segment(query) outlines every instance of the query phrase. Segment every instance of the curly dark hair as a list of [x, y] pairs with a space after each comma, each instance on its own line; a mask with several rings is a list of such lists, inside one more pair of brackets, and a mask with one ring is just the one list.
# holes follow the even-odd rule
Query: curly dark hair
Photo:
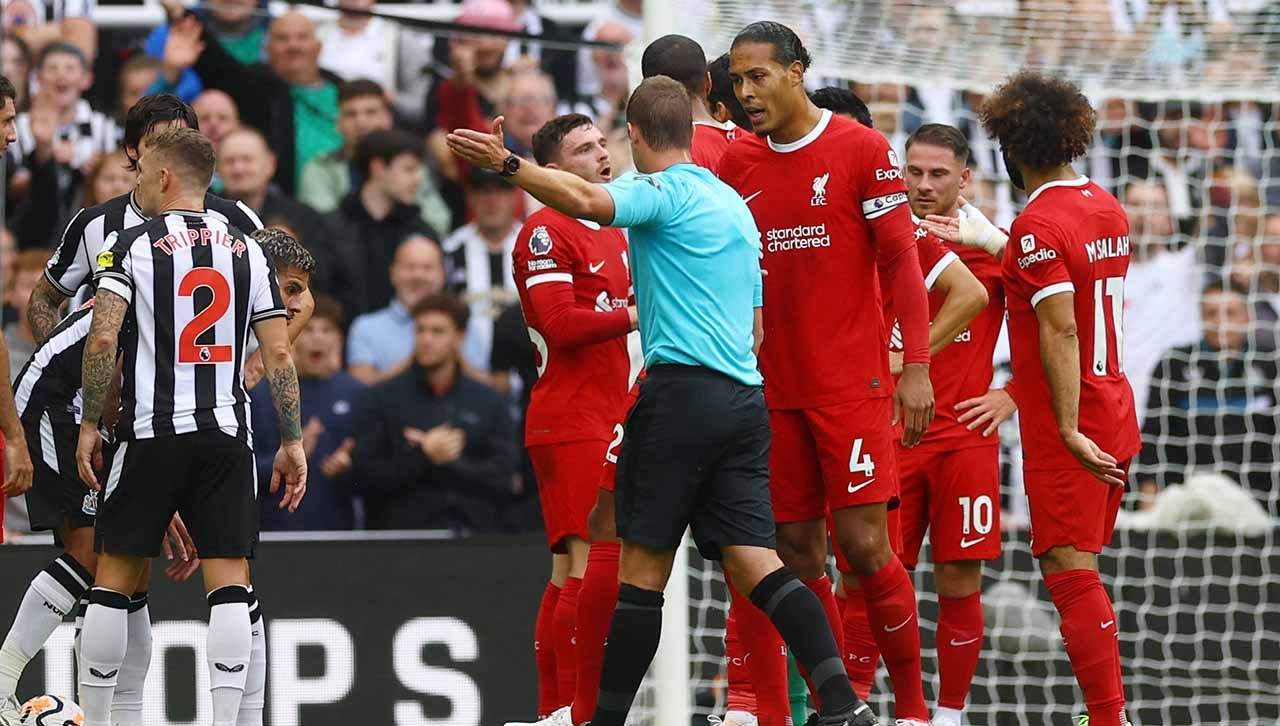
[[286, 231], [278, 227], [266, 227], [253, 231], [250, 235], [258, 242], [277, 268], [290, 267], [306, 273], [315, 272], [316, 264], [314, 257], [299, 241]]
[[780, 23], [769, 21], [758, 21], [745, 26], [735, 37], [731, 44], [731, 48], [748, 43], [758, 43], [771, 44], [774, 48], [773, 59], [785, 68], [798, 60], [806, 70], [811, 66], [811, 56], [796, 33], [790, 28]]
[[1069, 82], [1031, 71], [1021, 71], [1010, 78], [985, 100], [979, 110], [979, 118], [988, 135], [995, 138], [1008, 156], [1033, 169], [1048, 169], [1067, 164], [1086, 153], [1092, 141], [1096, 118], [1095, 110], [1077, 86]]

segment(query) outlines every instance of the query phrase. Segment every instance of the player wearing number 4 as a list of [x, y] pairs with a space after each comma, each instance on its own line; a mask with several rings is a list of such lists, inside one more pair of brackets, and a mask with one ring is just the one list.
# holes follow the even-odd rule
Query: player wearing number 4
[[1070, 163], [1088, 150], [1094, 134], [1095, 112], [1079, 89], [1067, 82], [1023, 71], [998, 88], [979, 109], [983, 127], [1000, 143], [1013, 184], [1029, 193], [1028, 205], [1013, 223], [1003, 260], [1013, 372], [1017, 382], [1025, 482], [1030, 510], [1033, 555], [1039, 559], [1049, 592], [1062, 618], [1061, 630], [1075, 676], [1086, 698], [1090, 726], [1127, 725], [1115, 612], [1098, 574], [1097, 556], [1111, 539], [1131, 459], [1141, 448], [1132, 392], [1121, 363], [1124, 279], [1129, 265], [1129, 229], [1125, 211], [1110, 193], [1073, 170]]
[[[747, 201], [763, 239], [765, 343], [760, 358], [773, 437], [770, 459], [770, 487], [778, 529], [779, 554], [822, 602], [834, 630], [844, 630], [827, 572], [826, 515], [832, 512], [836, 544], [846, 556], [866, 596], [868, 617], [893, 682], [896, 717], [906, 724], [925, 724], [930, 719], [922, 688], [920, 642], [915, 595], [910, 576], [894, 553], [888, 530], [888, 510], [899, 496], [894, 438], [915, 447], [933, 419], [933, 394], [929, 376], [929, 304], [898, 158], [880, 133], [813, 105], [803, 86], [810, 57], [793, 30], [774, 22], [758, 22], [740, 31], [730, 49], [730, 78], [756, 133], [734, 142], [721, 161], [720, 176]], [[903, 373], [895, 388], [890, 377], [888, 344], [877, 274], [892, 292], [903, 340]], [[770, 637], [767, 624], [749, 623], [749, 610], [738, 612], [742, 640]], [[757, 701], [762, 725], [786, 718], [788, 710]], [[749, 643], [753, 661], [782, 658], [768, 643]], [[893, 419], [905, 419], [905, 434], [896, 438]]]

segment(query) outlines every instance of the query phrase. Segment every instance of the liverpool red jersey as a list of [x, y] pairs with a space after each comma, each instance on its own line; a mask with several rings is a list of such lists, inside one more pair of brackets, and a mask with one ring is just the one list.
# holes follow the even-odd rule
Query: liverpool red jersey
[[[882, 134], [824, 110], [820, 123], [807, 135], [794, 143], [782, 144], [751, 134], [732, 143], [721, 161], [720, 177], [747, 200], [761, 234], [763, 249], [762, 267], [768, 271], [764, 284], [764, 340], [760, 357], [767, 402], [772, 409], [808, 408], [889, 395], [888, 342], [877, 270], [878, 246], [891, 243], [909, 249], [913, 269], [916, 264], [906, 189], [896, 155]], [[927, 362], [927, 331], [925, 327], [925, 357]]]
[[1129, 230], [1126, 212], [1112, 195], [1083, 176], [1074, 180], [1048, 183], [1036, 191], [1012, 226], [1003, 261], [1003, 276], [1006, 289], [1013, 372], [1017, 385], [1021, 435], [1025, 470], [1075, 469], [1081, 466], [1061, 442], [1047, 379], [1041, 362], [1039, 326], [1034, 307], [1046, 297], [1064, 292], [1074, 292], [1074, 310], [1080, 354], [1079, 430], [1120, 462], [1139, 452], [1140, 438], [1131, 387], [1123, 371], [1123, 331], [1124, 283], [1129, 263]]
[[545, 207], [529, 217], [522, 227], [513, 254], [513, 269], [524, 315], [534, 347], [539, 377], [532, 390], [526, 418], [526, 446], [590, 439], [609, 440], [627, 397], [630, 367], [626, 336], [631, 328], [627, 311], [630, 279], [626, 240], [620, 230], [573, 218]]
[[726, 128], [702, 122], [694, 122], [691, 155], [694, 163], [707, 169], [718, 175], [720, 161], [724, 153], [736, 136], [738, 128], [731, 126]]

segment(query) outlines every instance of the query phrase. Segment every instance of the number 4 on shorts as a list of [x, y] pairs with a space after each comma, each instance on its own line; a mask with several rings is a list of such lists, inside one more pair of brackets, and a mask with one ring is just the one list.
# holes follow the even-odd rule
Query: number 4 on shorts
[[863, 438], [854, 438], [849, 461], [849, 469], [850, 473], [862, 472], [868, 478], [874, 477], [875, 465], [870, 454], [862, 455]]

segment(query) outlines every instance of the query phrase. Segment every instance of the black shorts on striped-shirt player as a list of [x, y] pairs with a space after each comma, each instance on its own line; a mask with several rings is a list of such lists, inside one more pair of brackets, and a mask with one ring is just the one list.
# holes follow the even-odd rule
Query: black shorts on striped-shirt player
[[151, 557], [160, 555], [162, 539], [174, 513], [180, 513], [202, 559], [253, 557], [258, 540], [259, 518], [255, 464], [252, 451], [245, 443], [219, 431], [201, 431], [172, 436], [115, 442], [104, 447], [105, 472], [98, 478], [103, 487], [96, 525], [96, 550], [101, 553]]
[[[67, 524], [73, 529], [93, 526], [97, 504], [97, 493], [89, 489], [79, 478], [75, 457], [78, 440], [79, 426], [74, 424], [51, 424], [44, 433], [36, 427], [27, 426], [25, 434], [29, 444], [34, 471], [32, 488], [25, 494], [32, 531], [53, 530], [56, 545], [63, 545], [57, 530]], [[56, 463], [56, 470], [50, 463]]]
[[617, 527], [621, 540], [663, 550], [675, 550], [687, 526], [691, 527], [694, 540], [704, 558], [719, 560], [723, 546], [736, 545], [776, 548], [775, 527], [769, 490], [768, 462], [771, 437], [762, 387], [747, 385], [701, 366], [659, 365], [651, 367], [625, 423], [625, 437], [618, 457], [615, 490]]

